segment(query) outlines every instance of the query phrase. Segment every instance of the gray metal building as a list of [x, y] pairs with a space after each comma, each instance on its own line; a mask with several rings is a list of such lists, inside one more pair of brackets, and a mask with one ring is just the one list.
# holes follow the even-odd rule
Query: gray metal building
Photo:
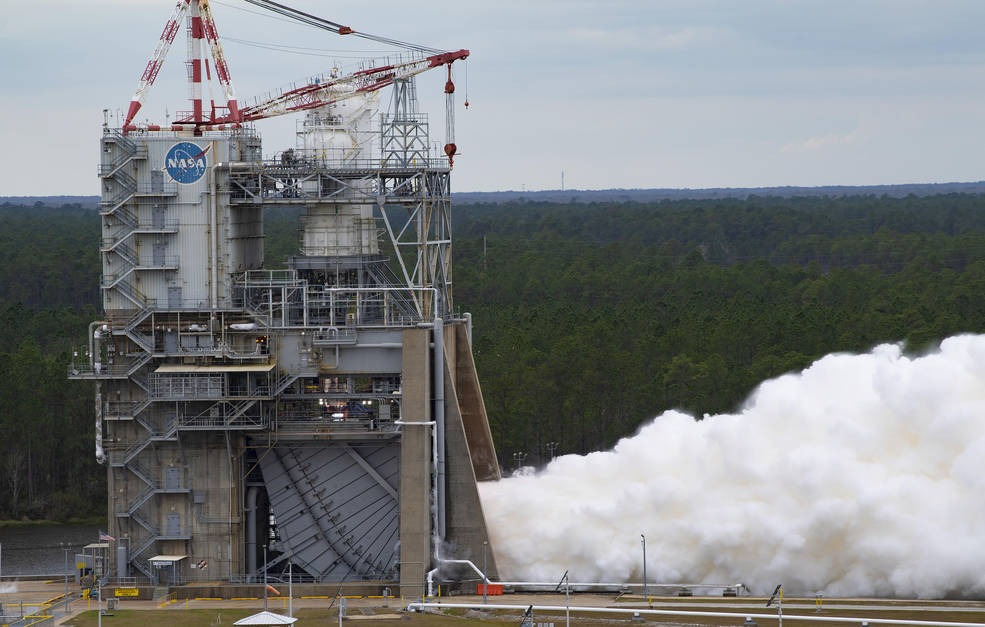
[[[412, 83], [397, 84], [391, 115], [379, 117], [375, 147], [339, 156], [302, 148], [264, 162], [259, 138], [250, 128], [216, 131], [119, 131], [104, 126], [101, 141], [102, 289], [105, 317], [90, 326], [88, 349], [73, 363], [70, 377], [96, 382], [97, 454], [108, 470], [109, 533], [117, 539], [112, 570], [117, 577], [140, 576], [159, 584], [205, 580], [256, 581], [264, 572], [292, 571], [312, 581], [398, 581], [405, 596], [421, 596], [427, 575], [443, 558], [480, 559], [487, 534], [475, 482], [500, 477], [471, 350], [470, 316], [456, 314], [452, 297], [450, 169], [446, 159], [431, 156], [426, 117], [414, 112]], [[264, 268], [263, 209], [274, 205], [295, 207], [301, 214], [299, 251], [282, 270]], [[331, 139], [333, 119], [308, 119]]]

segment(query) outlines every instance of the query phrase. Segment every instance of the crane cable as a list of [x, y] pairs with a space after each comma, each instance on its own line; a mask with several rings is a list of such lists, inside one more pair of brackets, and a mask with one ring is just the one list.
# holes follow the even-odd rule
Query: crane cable
[[448, 51], [409, 43], [394, 39], [357, 31], [349, 27], [293, 8], [270, 0], [244, 0], [248, 3], [308, 25], [342, 35], [351, 34], [361, 38], [383, 44], [390, 45], [428, 55], [438, 54]]
[[223, 37], [223, 41], [251, 47], [279, 52], [309, 56], [315, 56], [336, 59], [350, 59], [361, 60], [366, 59], [368, 55], [381, 55], [390, 54], [390, 51], [362, 51], [362, 54], [347, 54], [353, 52], [361, 52], [331, 49], [284, 45], [274, 43], [240, 39], [227, 35]]

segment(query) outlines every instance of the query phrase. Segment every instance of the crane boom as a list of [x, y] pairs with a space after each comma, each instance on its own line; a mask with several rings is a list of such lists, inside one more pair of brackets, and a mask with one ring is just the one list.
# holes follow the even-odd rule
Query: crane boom
[[[253, 105], [244, 107], [240, 110], [241, 121], [253, 121], [311, 109], [327, 105], [364, 93], [376, 91], [392, 84], [395, 80], [409, 78], [430, 69], [449, 64], [469, 57], [469, 50], [462, 50], [429, 56], [412, 61], [357, 71], [341, 77], [334, 77], [322, 75], [313, 79], [306, 85], [284, 91], [278, 95]], [[235, 122], [231, 114], [213, 120], [212, 124], [227, 124]], [[177, 122], [191, 122], [186, 119]]]
[[227, 61], [220, 41], [211, 6], [206, 2], [201, 4], [201, 10], [204, 34], [205, 39], [210, 48], [212, 54], [217, 77], [224, 90], [230, 119], [235, 123], [240, 122], [240, 115], [234, 89], [232, 84]]
[[[318, 108], [363, 94], [380, 90], [399, 80], [409, 78], [433, 68], [448, 66], [448, 79], [445, 86], [446, 102], [446, 142], [444, 150], [451, 164], [457, 150], [454, 140], [454, 86], [451, 76], [451, 64], [469, 57], [469, 50], [445, 51], [369, 34], [270, 0], [245, 0], [250, 3], [302, 23], [341, 35], [349, 35], [406, 49], [414, 56], [412, 60], [361, 70], [342, 76], [322, 74], [309, 80], [301, 87], [293, 86], [272, 97], [243, 108], [239, 106], [230, 77], [227, 60], [221, 45], [214, 16], [208, 0], [176, 0], [175, 8], [143, 73], [130, 103], [123, 126], [123, 133], [139, 128], [132, 121], [142, 105], [147, 92], [153, 84], [185, 16], [189, 13], [189, 81], [193, 110], [175, 121], [169, 128], [173, 131], [193, 130], [197, 135], [204, 131], [238, 127], [242, 123]], [[218, 80], [225, 92], [227, 106], [225, 115], [217, 115], [214, 102], [209, 116], [204, 115], [201, 92], [202, 69], [201, 46], [203, 40], [210, 50]], [[149, 131], [163, 130], [158, 124], [139, 127]], [[204, 63], [205, 75], [210, 75], [207, 58]]]
[[141, 107], [148, 90], [153, 84], [162, 66], [169, 49], [173, 42], [189, 5], [188, 0], [178, 0], [171, 16], [167, 21], [151, 58], [147, 64], [129, 105], [123, 127], [127, 127], [131, 122]]

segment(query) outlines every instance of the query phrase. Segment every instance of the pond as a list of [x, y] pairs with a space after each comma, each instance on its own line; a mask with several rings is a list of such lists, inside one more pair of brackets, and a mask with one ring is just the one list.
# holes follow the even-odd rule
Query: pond
[[4, 577], [16, 575], [63, 575], [65, 571], [65, 548], [70, 549], [68, 556], [68, 564], [70, 572], [74, 572], [75, 553], [80, 553], [83, 545], [98, 542], [100, 526], [96, 525], [38, 525], [19, 527], [0, 527], [0, 573]]

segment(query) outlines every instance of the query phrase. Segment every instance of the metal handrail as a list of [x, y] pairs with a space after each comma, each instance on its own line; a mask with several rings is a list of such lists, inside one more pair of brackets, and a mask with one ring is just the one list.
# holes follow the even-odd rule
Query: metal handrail
[[[735, 612], [712, 612], [668, 609], [664, 610], [637, 608], [621, 608], [555, 605], [530, 605], [435, 603], [411, 603], [407, 608], [412, 611], [416, 609], [496, 609], [523, 611], [535, 611], [560, 612], [567, 611], [634, 615], [647, 616], [687, 616], [736, 619], [743, 618], [761, 620], [776, 620], [777, 614], [748, 613], [740, 609]], [[907, 625], [925, 627], [982, 627], [982, 623], [976, 623], [890, 619], [787, 614], [784, 618], [797, 621], [865, 624], [896, 625]]]

